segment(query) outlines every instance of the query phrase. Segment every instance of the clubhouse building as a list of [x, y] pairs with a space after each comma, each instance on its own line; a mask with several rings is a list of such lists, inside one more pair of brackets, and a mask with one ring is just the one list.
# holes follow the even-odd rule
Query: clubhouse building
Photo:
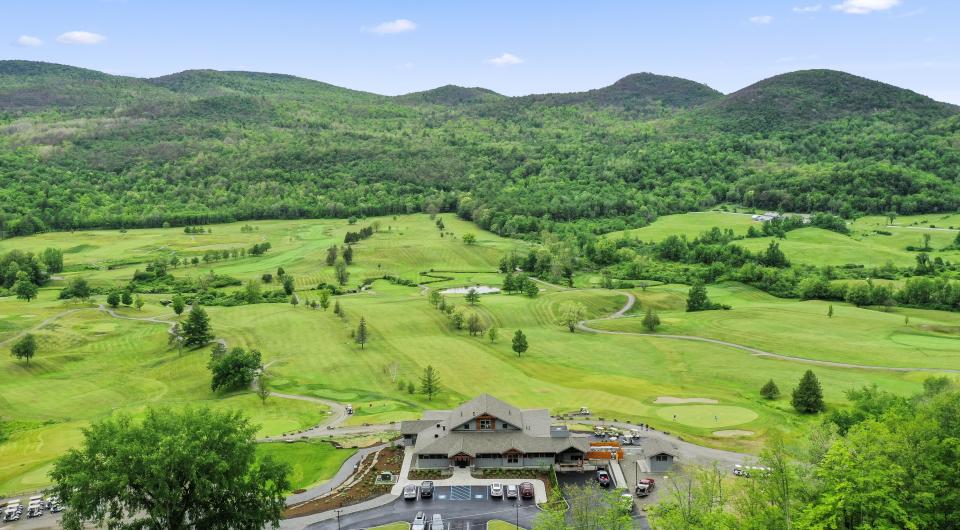
[[495, 468], [541, 468], [555, 466], [557, 470], [582, 468], [591, 446], [589, 438], [570, 433], [565, 426], [553, 426], [547, 409], [520, 409], [485, 393], [451, 410], [429, 410], [424, 412], [422, 419], [401, 422], [401, 431], [405, 444], [413, 449], [413, 466], [417, 469], [440, 469], [454, 467]]

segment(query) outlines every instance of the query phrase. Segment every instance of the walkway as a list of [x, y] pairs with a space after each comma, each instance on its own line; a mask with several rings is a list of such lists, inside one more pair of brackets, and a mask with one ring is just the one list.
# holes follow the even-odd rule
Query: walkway
[[636, 300], [634, 294], [622, 292], [629, 299], [621, 309], [607, 317], [577, 322], [577, 328], [586, 332], [601, 334], [647, 337], [652, 338], [703, 342], [746, 351], [756, 356], [774, 358], [774, 359], [839, 368], [875, 370], [901, 372], [960, 373], [957, 369], [906, 367], [894, 367], [856, 364], [821, 360], [779, 354], [727, 341], [697, 336], [631, 332], [599, 329], [590, 327], [588, 323], [621, 318], [633, 307]]
[[367, 456], [386, 447], [387, 443], [375, 446], [360, 449], [343, 463], [341, 467], [335, 475], [326, 481], [308, 489], [304, 492], [290, 495], [284, 503], [288, 506], [302, 503], [326, 494], [345, 482], [355, 471], [360, 462]]

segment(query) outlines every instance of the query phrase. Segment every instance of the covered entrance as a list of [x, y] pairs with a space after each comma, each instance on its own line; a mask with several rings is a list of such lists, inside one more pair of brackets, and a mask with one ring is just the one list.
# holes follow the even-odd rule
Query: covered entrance
[[473, 463], [473, 457], [465, 453], [459, 453], [452, 457], [451, 460], [453, 466], [461, 468], [465, 468], [471, 466]]

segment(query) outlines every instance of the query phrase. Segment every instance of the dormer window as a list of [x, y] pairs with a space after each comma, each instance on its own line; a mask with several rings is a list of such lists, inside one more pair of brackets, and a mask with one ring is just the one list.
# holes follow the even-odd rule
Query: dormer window
[[493, 426], [493, 420], [489, 419], [480, 419], [479, 422], [479, 430], [492, 430]]

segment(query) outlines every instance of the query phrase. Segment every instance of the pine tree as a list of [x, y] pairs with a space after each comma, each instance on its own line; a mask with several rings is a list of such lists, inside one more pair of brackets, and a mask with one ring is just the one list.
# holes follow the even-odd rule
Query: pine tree
[[778, 387], [774, 381], [771, 379], [765, 384], [764, 384], [760, 391], [761, 396], [769, 400], [774, 400], [780, 397], [780, 392]]
[[648, 308], [642, 322], [643, 327], [649, 332], [654, 333], [661, 322], [658, 316], [652, 309], [653, 308]]
[[429, 364], [420, 380], [420, 390], [430, 401], [439, 391], [440, 381], [438, 372]]
[[355, 340], [361, 347], [362, 350], [366, 342], [368, 342], [368, 334], [366, 322], [363, 316], [361, 316], [357, 330], [356, 329]]
[[834, 309], [832, 304], [831, 303], [828, 307], [828, 311], [827, 314], [828, 318], [832, 318], [832, 317], [834, 313]]
[[213, 338], [210, 327], [209, 317], [203, 308], [194, 303], [182, 328], [185, 346], [201, 346], [210, 342]]
[[337, 258], [338, 251], [336, 246], [332, 246], [327, 249], [327, 253], [325, 261], [327, 266], [332, 266], [336, 262]]
[[825, 405], [820, 384], [816, 376], [811, 370], [807, 370], [802, 377], [798, 386], [793, 390], [792, 397], [792, 405], [798, 412], [806, 414], [821, 412], [825, 410]]
[[319, 294], [319, 305], [325, 312], [329, 306], [330, 302], [330, 298], [331, 296], [330, 291], [326, 289], [322, 289]]
[[265, 404], [271, 393], [269, 389], [269, 382], [265, 373], [261, 370], [260, 376], [258, 377], [257, 384], [257, 395], [263, 404]]
[[512, 349], [516, 352], [519, 358], [528, 348], [528, 343], [523, 331], [518, 329], [515, 334], [512, 340]]
[[345, 249], [344, 249], [342, 253], [344, 261], [348, 265], [352, 264], [353, 256], [353, 250], [351, 245], [347, 245]]

